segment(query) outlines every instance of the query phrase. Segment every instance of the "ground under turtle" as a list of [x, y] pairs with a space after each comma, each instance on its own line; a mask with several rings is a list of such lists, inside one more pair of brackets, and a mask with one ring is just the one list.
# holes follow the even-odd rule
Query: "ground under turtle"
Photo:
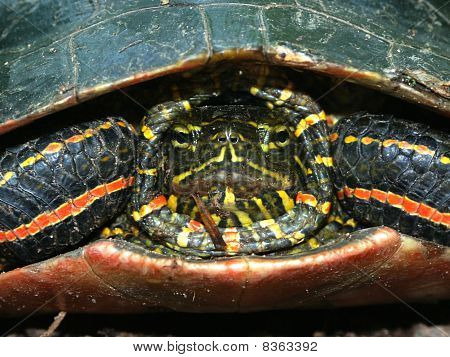
[[[407, 300], [412, 302], [450, 298], [449, 199], [449, 139], [445, 121], [450, 109], [446, 84], [448, 23], [440, 8], [418, 2], [410, 5], [395, 3], [371, 4], [280, 2], [237, 2], [230, 4], [179, 1], [123, 4], [113, 2], [94, 4], [86, 1], [68, 5], [19, 2], [3, 6], [1, 127], [3, 151], [0, 157], [0, 259], [6, 272], [0, 275], [0, 312], [8, 315], [36, 310], [128, 312], [162, 308], [189, 311], [240, 311], [300, 307], [356, 305]], [[422, 124], [392, 118], [389, 112], [382, 115], [359, 113], [350, 116], [324, 112], [303, 88], [320, 87], [321, 74], [362, 84], [434, 110], [433, 115], [420, 108], [403, 111], [415, 119], [423, 114]], [[71, 110], [50, 114], [99, 95], [152, 79], [138, 90], [156, 103], [145, 115], [137, 142], [133, 127], [120, 117], [88, 122], [94, 111], [83, 111], [84, 122], [68, 125], [63, 120]], [[374, 92], [353, 88], [337, 97], [337, 104], [370, 104]], [[129, 212], [134, 225], [117, 216], [133, 190]], [[115, 112], [109, 96], [97, 108], [105, 117]], [[398, 100], [388, 110], [410, 105]], [[392, 226], [360, 228], [351, 216], [368, 226]], [[47, 119], [16, 129], [46, 115]], [[334, 197], [343, 202], [344, 211], [340, 211]], [[429, 129], [427, 119], [439, 129]], [[102, 235], [115, 237], [92, 241]]]

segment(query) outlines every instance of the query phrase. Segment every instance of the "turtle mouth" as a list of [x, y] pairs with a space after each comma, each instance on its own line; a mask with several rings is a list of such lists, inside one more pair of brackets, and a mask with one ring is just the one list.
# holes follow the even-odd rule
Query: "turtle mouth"
[[288, 186], [276, 180], [264, 177], [251, 175], [246, 173], [224, 170], [220, 170], [210, 174], [200, 176], [186, 183], [172, 183], [171, 188], [172, 193], [178, 196], [189, 196], [194, 193], [203, 196], [215, 195], [219, 192], [224, 192], [227, 188], [232, 191], [236, 199], [248, 200], [262, 193], [288, 189], [292, 186], [289, 182]]

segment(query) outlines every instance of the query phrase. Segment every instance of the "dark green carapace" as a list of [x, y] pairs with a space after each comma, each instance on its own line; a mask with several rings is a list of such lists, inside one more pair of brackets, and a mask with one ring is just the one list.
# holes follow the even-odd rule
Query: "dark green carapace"
[[121, 118], [74, 126], [2, 151], [0, 186], [0, 257], [5, 266], [29, 263], [68, 249], [118, 214], [129, 201], [128, 223], [121, 218], [106, 234], [143, 242], [155, 252], [182, 254], [192, 257], [204, 257], [246, 254], [262, 254], [298, 252], [303, 244], [311, 249], [344, 238], [337, 229], [356, 226], [354, 219], [367, 226], [386, 225], [408, 234], [449, 246], [450, 151], [448, 134], [432, 130], [423, 124], [412, 123], [382, 115], [358, 114], [340, 119], [336, 125], [309, 96], [296, 90], [283, 71], [263, 66], [241, 66], [207, 72], [167, 83], [162, 92], [173, 94], [149, 110], [138, 129], [139, 135]]

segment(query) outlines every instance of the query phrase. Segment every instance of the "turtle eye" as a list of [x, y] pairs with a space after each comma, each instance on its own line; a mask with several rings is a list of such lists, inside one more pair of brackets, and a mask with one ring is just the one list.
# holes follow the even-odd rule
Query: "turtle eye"
[[189, 133], [187, 129], [183, 127], [175, 127], [173, 130], [172, 141], [171, 141], [173, 146], [181, 148], [185, 148], [189, 147], [190, 141], [190, 137]]
[[277, 146], [282, 147], [286, 146], [289, 142], [290, 136], [289, 131], [286, 129], [288, 128], [280, 128], [279, 130], [275, 132], [274, 136], [274, 140]]

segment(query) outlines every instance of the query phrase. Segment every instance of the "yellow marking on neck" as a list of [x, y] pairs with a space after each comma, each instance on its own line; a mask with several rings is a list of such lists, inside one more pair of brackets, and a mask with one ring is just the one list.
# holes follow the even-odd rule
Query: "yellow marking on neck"
[[245, 212], [240, 210], [233, 211], [234, 215], [235, 214], [242, 226], [248, 226], [252, 224], [253, 222], [249, 215]]
[[261, 123], [257, 125], [258, 130], [259, 129], [270, 130], [273, 128], [270, 125]]
[[298, 123], [294, 133], [295, 136], [298, 137], [309, 127], [313, 125], [314, 125], [320, 121], [325, 120], [325, 114], [323, 111], [317, 114], [312, 114], [303, 119]]
[[283, 190], [278, 190], [280, 191], [276, 191], [281, 199], [284, 207], [285, 211], [288, 212], [294, 208], [294, 200], [288, 196], [288, 194]]
[[201, 171], [207, 167], [208, 166], [215, 162], [220, 162], [224, 160], [226, 149], [226, 147], [223, 147], [219, 155], [210, 159], [206, 162], [201, 165], [197, 167], [182, 173], [178, 175], [173, 178], [172, 182], [176, 184], [180, 183], [183, 180], [194, 173]]
[[305, 176], [308, 174], [308, 170], [307, 169], [304, 165], [303, 163], [297, 155], [294, 155], [294, 159], [296, 162], [300, 167], [302, 171]]
[[357, 226], [357, 222], [352, 218], [350, 219], [348, 219], [345, 223], [345, 225], [352, 226], [350, 227], [355, 228]]
[[174, 131], [179, 132], [186, 134], [189, 134], [189, 129], [184, 126], [175, 126], [173, 129]]
[[249, 160], [248, 165], [251, 167], [259, 171], [265, 175], [269, 176], [275, 179], [284, 183], [289, 183], [289, 178], [281, 174], [272, 171], [260, 166], [257, 164], [250, 161]]
[[176, 212], [177, 206], [178, 197], [174, 195], [170, 195], [168, 199], [168, 203], [167, 205], [169, 209], [173, 212]]
[[280, 95], [279, 100], [283, 101], [283, 102], [289, 99], [293, 94], [293, 92], [288, 88], [284, 88], [286, 89], [283, 89]]
[[187, 127], [190, 132], [195, 131], [200, 131], [201, 129], [201, 127], [197, 125], [187, 124]]
[[229, 142], [228, 147], [230, 151], [231, 157], [232, 162], [243, 162], [244, 160], [244, 158], [237, 155], [236, 154], [234, 146], [230, 143]]
[[440, 160], [442, 162], [440, 163], [446, 164], [450, 164], [450, 158], [443, 156], [442, 156]]
[[327, 167], [332, 167], [333, 165], [333, 161], [332, 157], [322, 157], [321, 155], [317, 155], [315, 158], [316, 163], [325, 165]]
[[132, 212], [132, 218], [135, 219], [133, 220], [137, 222], [141, 220], [141, 214], [140, 216], [139, 212], [135, 211]]
[[183, 106], [184, 107], [186, 111], [190, 111], [192, 108], [189, 101], [186, 100], [182, 102]]
[[264, 205], [262, 201], [262, 199], [254, 197], [252, 199], [256, 204], [266, 220], [268, 220], [272, 218], [272, 217], [268, 210], [267, 209]]
[[291, 237], [294, 238], [296, 242], [298, 242], [304, 239], [305, 238], [305, 234], [298, 231], [295, 232], [291, 234]]
[[276, 223], [269, 226], [267, 227], [275, 234], [275, 238], [280, 239], [278, 238], [283, 238], [285, 235], [282, 231], [279, 225], [279, 224]]
[[320, 212], [324, 214], [328, 214], [330, 212], [331, 208], [331, 202], [330, 202], [327, 201], [322, 204], [318, 205], [317, 208], [319, 211]]
[[231, 187], [227, 186], [225, 192], [224, 205], [228, 207], [228, 208], [232, 208], [235, 207], [235, 196]]
[[157, 169], [153, 168], [151, 169], [147, 169], [137, 168], [138, 175], [139, 174], [152, 176], [156, 176], [157, 173]]
[[320, 245], [318, 241], [314, 238], [312, 238], [308, 240], [308, 245], [313, 249], [315, 249], [319, 247]]
[[269, 144], [261, 144], [261, 147], [264, 152], [268, 152], [269, 150], [278, 149], [280, 148], [274, 143], [273, 142], [269, 142]]
[[211, 214], [211, 216], [217, 226], [220, 223], [221, 219], [217, 214]]
[[261, 227], [266, 227], [270, 229], [274, 234], [277, 239], [280, 238], [282, 238], [284, 235], [278, 223], [276, 223], [274, 219], [267, 219], [269, 220], [264, 220], [259, 222]]
[[252, 95], [256, 95], [260, 90], [260, 89], [254, 86], [250, 88], [250, 92]]
[[177, 245], [180, 247], [184, 247], [185, 249], [188, 245], [189, 241], [189, 236], [193, 231], [192, 229], [185, 227], [183, 227], [182, 230], [183, 231], [179, 233], [177, 237]]
[[145, 125], [143, 125], [141, 129], [142, 132], [145, 138], [149, 140], [153, 140], [155, 137], [155, 136], [151, 129]]
[[258, 128], [258, 124], [254, 121], [249, 121], [246, 123], [256, 128]]

